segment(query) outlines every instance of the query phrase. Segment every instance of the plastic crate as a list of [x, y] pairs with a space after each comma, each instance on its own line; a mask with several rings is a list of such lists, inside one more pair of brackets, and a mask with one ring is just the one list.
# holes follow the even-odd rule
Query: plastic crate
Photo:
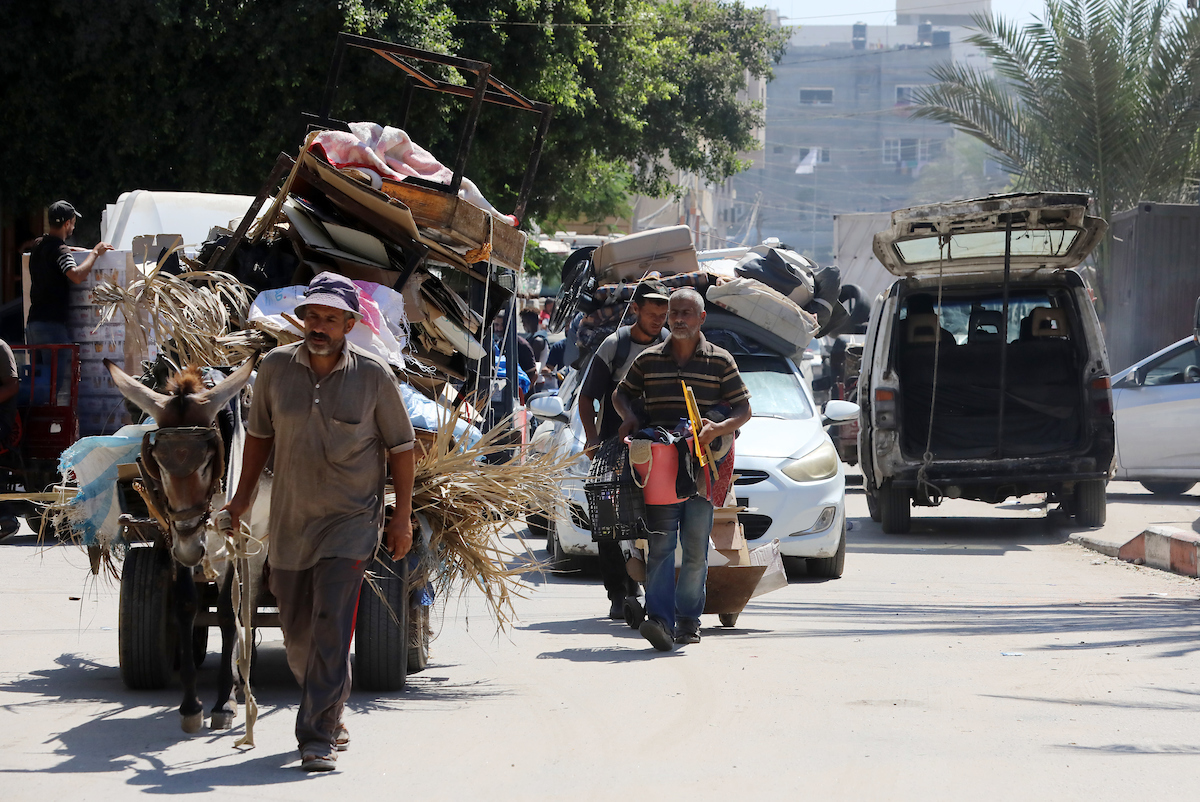
[[632, 540], [642, 536], [645, 505], [642, 490], [635, 484], [626, 446], [617, 438], [612, 438], [602, 444], [593, 460], [584, 488], [587, 500], [593, 541], [622, 540]]

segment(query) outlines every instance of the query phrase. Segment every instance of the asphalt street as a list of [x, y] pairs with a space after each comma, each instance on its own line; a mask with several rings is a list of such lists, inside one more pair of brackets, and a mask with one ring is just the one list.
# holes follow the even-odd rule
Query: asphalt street
[[[1192, 797], [1200, 751], [1200, 585], [1194, 580], [1116, 561], [1067, 541], [1074, 530], [1031, 497], [996, 507], [960, 501], [915, 513], [912, 535], [888, 536], [869, 520], [859, 487], [847, 493], [852, 525], [843, 579], [793, 579], [788, 587], [754, 600], [731, 630], [706, 617], [702, 643], [660, 655], [626, 625], [601, 618], [608, 606], [595, 576], [532, 576], [514, 628], [499, 635], [476, 594], [441, 600], [430, 664], [400, 695], [354, 694], [346, 718], [353, 740], [331, 775], [302, 773], [292, 733], [298, 691], [285, 666], [278, 630], [263, 630], [254, 680], [261, 709], [255, 750], [233, 750], [242, 722], [231, 733], [184, 735], [178, 726], [178, 689], [131, 693], [121, 685], [117, 656], [117, 582], [89, 575], [86, 555], [75, 547], [42, 547], [20, 535], [0, 547], [0, 798], [13, 802], [53, 799], [125, 800], [139, 794], [179, 797], [216, 792], [228, 799], [282, 800], [333, 799], [763, 799], [767, 798], [1061, 800], [1183, 799]], [[1191, 527], [1200, 516], [1200, 494], [1165, 503], [1130, 483], [1112, 483], [1106, 538], [1131, 537], [1152, 522]], [[201, 675], [206, 708], [212, 705], [216, 636]]]

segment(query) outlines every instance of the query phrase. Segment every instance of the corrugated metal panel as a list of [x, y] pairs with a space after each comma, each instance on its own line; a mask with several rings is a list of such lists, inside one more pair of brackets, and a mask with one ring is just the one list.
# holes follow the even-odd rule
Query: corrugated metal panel
[[1112, 370], [1117, 371], [1192, 332], [1192, 316], [1196, 299], [1200, 292], [1200, 206], [1171, 204], [1141, 203], [1137, 208], [1115, 215], [1113, 219], [1112, 277], [1105, 300], [1105, 331]]
[[889, 287], [895, 279], [873, 255], [873, 238], [876, 233], [887, 229], [891, 222], [891, 213], [858, 213], [834, 215], [835, 254], [836, 263], [840, 270], [843, 284], [855, 284], [863, 290], [864, 297], [873, 302], [877, 295]]

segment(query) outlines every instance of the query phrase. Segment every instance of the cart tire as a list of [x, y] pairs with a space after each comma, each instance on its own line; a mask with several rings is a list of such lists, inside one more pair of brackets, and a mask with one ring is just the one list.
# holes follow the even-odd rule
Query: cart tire
[[175, 627], [172, 620], [171, 599], [171, 559], [165, 550], [153, 547], [129, 548], [123, 564], [120, 589], [118, 638], [120, 673], [125, 686], [132, 690], [151, 690], [164, 688], [170, 679], [175, 659]]
[[879, 488], [878, 501], [881, 528], [885, 534], [907, 534], [911, 528], [911, 499], [909, 493], [895, 490], [889, 480]]
[[840, 578], [843, 572], [846, 549], [846, 533], [844, 521], [838, 546], [834, 556], [827, 558], [807, 558], [807, 572], [809, 576], [820, 577], [834, 579]]
[[739, 616], [739, 613], [721, 613], [717, 615], [722, 626], [729, 628], [731, 628], [735, 626]]
[[639, 629], [641, 625], [645, 620], [646, 616], [644, 607], [638, 598], [630, 596], [625, 599], [622, 606], [624, 621], [632, 629]]
[[366, 691], [391, 692], [403, 690], [408, 669], [409, 635], [408, 627], [409, 609], [406, 593], [406, 568], [404, 562], [397, 563], [381, 550], [372, 566], [375, 588], [365, 582], [360, 590], [355, 631], [355, 654], [354, 681], [359, 688]]
[[426, 669], [428, 662], [430, 639], [429, 619], [430, 608], [410, 598], [409, 613], [409, 642], [407, 658], [407, 673], [411, 674], [418, 673]]
[[1080, 526], [1092, 528], [1103, 526], [1106, 521], [1106, 483], [1103, 479], [1078, 482], [1075, 487], [1073, 508], [1076, 521]]

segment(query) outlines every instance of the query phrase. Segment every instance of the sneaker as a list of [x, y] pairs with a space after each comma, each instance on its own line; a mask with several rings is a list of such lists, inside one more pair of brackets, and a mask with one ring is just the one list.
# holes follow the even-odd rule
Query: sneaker
[[302, 770], [309, 772], [322, 772], [331, 771], [336, 768], [336, 764], [337, 756], [336, 752], [330, 752], [326, 754], [304, 754], [302, 757]]
[[654, 648], [660, 651], [669, 651], [672, 647], [672, 639], [671, 635], [662, 623], [653, 619], [648, 618], [640, 625], [639, 630], [640, 634], [654, 646]]
[[624, 605], [623, 601], [611, 601], [610, 608], [608, 615], [609, 619], [617, 621], [624, 621]]
[[674, 643], [682, 645], [699, 643], [701, 639], [700, 635], [698, 631], [684, 631], [674, 637]]

